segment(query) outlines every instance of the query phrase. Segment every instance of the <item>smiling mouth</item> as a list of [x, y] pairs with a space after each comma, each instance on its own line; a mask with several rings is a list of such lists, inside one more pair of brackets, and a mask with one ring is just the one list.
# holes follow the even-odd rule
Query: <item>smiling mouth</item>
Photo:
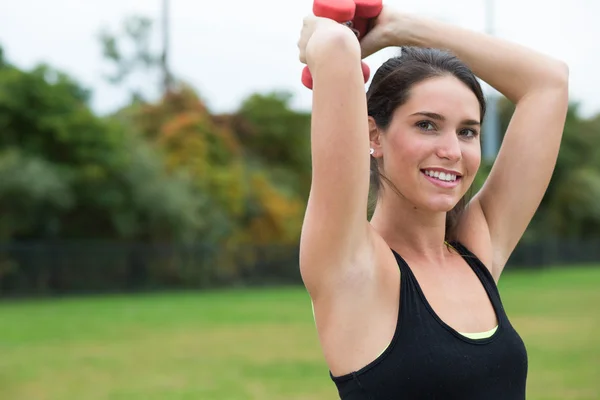
[[438, 171], [426, 170], [421, 170], [422, 173], [428, 177], [435, 180], [442, 182], [451, 183], [455, 183], [461, 180], [462, 176], [458, 174], [447, 173]]

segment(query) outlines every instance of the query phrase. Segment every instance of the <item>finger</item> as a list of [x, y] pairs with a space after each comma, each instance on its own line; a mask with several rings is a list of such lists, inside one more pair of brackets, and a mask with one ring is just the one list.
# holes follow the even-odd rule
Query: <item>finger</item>
[[302, 37], [298, 42], [297, 47], [298, 45], [299, 53], [299, 61], [304, 64], [306, 64], [305, 47], [305, 42]]
[[306, 64], [306, 58], [304, 49], [300, 49], [299, 56], [299, 60], [302, 64]]

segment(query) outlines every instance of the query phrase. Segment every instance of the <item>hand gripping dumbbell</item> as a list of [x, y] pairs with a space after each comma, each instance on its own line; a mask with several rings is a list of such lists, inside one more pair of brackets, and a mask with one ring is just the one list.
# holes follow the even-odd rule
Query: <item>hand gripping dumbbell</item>
[[[382, 0], [314, 0], [313, 7], [313, 12], [315, 16], [329, 18], [338, 22], [346, 25], [353, 30], [359, 40], [366, 35], [370, 28], [370, 24], [371, 20], [379, 15], [383, 7]], [[302, 72], [302, 82], [307, 88], [312, 89], [313, 81], [308, 66], [305, 66]], [[370, 70], [367, 64], [361, 61], [362, 70], [365, 84], [368, 80], [370, 75]]]

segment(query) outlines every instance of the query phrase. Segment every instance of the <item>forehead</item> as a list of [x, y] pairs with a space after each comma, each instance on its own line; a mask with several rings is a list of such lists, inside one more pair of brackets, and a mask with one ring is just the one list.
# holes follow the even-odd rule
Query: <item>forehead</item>
[[413, 85], [410, 90], [408, 101], [398, 110], [401, 114], [410, 115], [416, 112], [428, 111], [443, 115], [449, 119], [467, 119], [480, 120], [480, 104], [475, 94], [461, 81], [453, 76], [443, 76], [431, 78]]

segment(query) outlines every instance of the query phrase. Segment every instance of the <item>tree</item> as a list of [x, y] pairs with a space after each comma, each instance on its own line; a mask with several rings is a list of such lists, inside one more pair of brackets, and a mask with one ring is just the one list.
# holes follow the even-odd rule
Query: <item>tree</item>
[[264, 166], [270, 177], [281, 188], [302, 198], [306, 198], [310, 187], [311, 170], [310, 141], [310, 114], [292, 110], [290, 106], [292, 95], [287, 92], [275, 92], [252, 95], [245, 99], [237, 112], [230, 117], [233, 128], [244, 149], [244, 153], [250, 163]]
[[[228, 118], [212, 115], [192, 88], [188, 86], [181, 85], [157, 102], [128, 109], [120, 116], [129, 120], [136, 129], [164, 153], [169, 171], [185, 171], [192, 177], [195, 187], [212, 199], [212, 207], [227, 216], [227, 242], [231, 245], [246, 243], [287, 243], [297, 239], [303, 204], [298, 193], [289, 190], [290, 185], [279, 184], [273, 177], [272, 166], [261, 154], [255, 154], [252, 148], [242, 142], [232, 126], [232, 120], [241, 121], [242, 115]], [[294, 177], [299, 173], [281, 160], [281, 170]], [[288, 123], [288, 128], [293, 128], [285, 118], [275, 118], [270, 122], [274, 124]], [[269, 113], [273, 107], [260, 108], [262, 113]], [[255, 135], [260, 136], [268, 132], [268, 126]]]
[[[565, 238], [588, 238], [592, 236], [600, 236], [600, 207], [597, 199], [600, 194], [600, 116], [586, 120], [580, 116], [578, 103], [571, 103], [568, 109], [561, 146], [555, 169], [550, 184], [534, 217], [525, 235], [525, 240], [530, 240], [549, 236]], [[514, 111], [514, 105], [504, 98], [500, 103], [502, 132], [505, 132]]]
[[0, 152], [0, 216], [0, 241], [5, 241], [16, 236], [27, 236], [35, 232], [42, 237], [55, 237], [60, 224], [60, 217], [63, 212], [74, 206], [74, 194], [71, 188], [72, 176], [60, 167], [37, 156], [25, 154], [17, 148], [11, 148]]
[[[151, 50], [151, 38], [153, 23], [151, 19], [141, 16], [130, 16], [124, 20], [118, 33], [114, 33], [105, 28], [101, 30], [98, 36], [101, 44], [102, 54], [107, 61], [112, 64], [115, 70], [112, 74], [105, 75], [105, 79], [110, 83], [116, 86], [122, 86], [138, 77], [142, 79], [144, 89], [130, 83], [129, 90], [132, 101], [145, 101], [144, 93], [148, 93], [148, 82], [153, 78], [157, 80], [155, 88], [159, 87], [160, 74], [164, 71], [165, 55]], [[123, 48], [130, 47], [129, 53]]]
[[65, 74], [46, 65], [40, 65], [27, 72], [4, 63], [0, 71], [0, 125], [3, 133], [0, 137], [0, 209], [4, 216], [0, 222], [1, 239], [64, 238], [115, 238], [135, 240], [192, 240], [208, 233], [206, 213], [210, 200], [197, 191], [183, 171], [168, 172], [166, 161], [160, 152], [118, 118], [102, 118], [95, 115], [88, 106], [90, 92]]

